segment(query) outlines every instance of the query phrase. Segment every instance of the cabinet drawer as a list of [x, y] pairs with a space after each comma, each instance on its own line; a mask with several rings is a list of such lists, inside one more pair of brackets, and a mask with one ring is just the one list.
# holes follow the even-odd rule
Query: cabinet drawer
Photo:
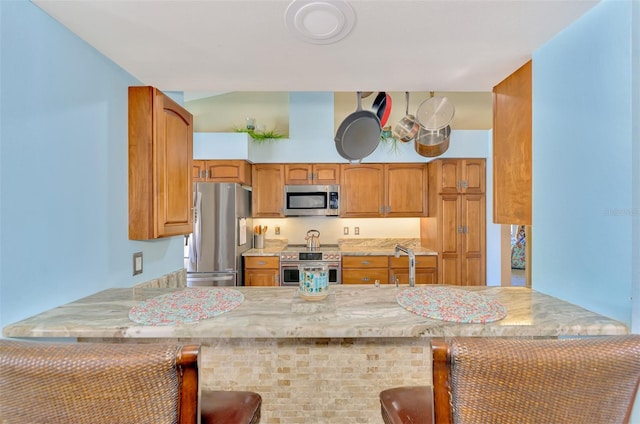
[[362, 269], [388, 267], [388, 261], [387, 256], [343, 256], [342, 261], [342, 268], [358, 268]]
[[245, 259], [245, 268], [258, 269], [271, 268], [275, 269], [279, 268], [279, 257], [252, 256], [247, 256], [243, 259]]
[[[430, 269], [416, 270], [415, 283], [419, 285], [422, 284], [437, 284], [437, 270], [434, 268]], [[389, 284], [395, 284], [395, 280], [398, 279], [400, 285], [407, 285], [409, 282], [409, 271], [405, 268], [395, 268], [389, 270]]]
[[342, 274], [342, 284], [374, 284], [375, 280], [379, 280], [381, 284], [386, 284], [388, 279], [388, 268], [373, 268], [369, 269], [343, 269]]
[[[416, 268], [437, 268], [437, 255], [416, 255]], [[405, 255], [398, 258], [391, 256], [389, 258], [389, 268], [397, 268], [408, 267], [409, 257]]]

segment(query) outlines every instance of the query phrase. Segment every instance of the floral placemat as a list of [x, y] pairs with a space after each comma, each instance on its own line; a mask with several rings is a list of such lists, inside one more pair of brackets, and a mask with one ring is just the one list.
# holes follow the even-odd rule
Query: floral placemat
[[420, 288], [407, 288], [396, 295], [397, 302], [409, 311], [425, 317], [441, 320], [462, 323], [486, 323], [496, 321], [505, 317], [507, 313], [506, 307], [497, 300], [488, 298], [483, 295], [465, 290], [448, 287], [436, 286]]
[[239, 306], [244, 301], [244, 295], [235, 289], [225, 288], [188, 288], [183, 290], [162, 295], [143, 301], [129, 310], [129, 318], [134, 322], [145, 325], [171, 325], [199, 321], [223, 314]]

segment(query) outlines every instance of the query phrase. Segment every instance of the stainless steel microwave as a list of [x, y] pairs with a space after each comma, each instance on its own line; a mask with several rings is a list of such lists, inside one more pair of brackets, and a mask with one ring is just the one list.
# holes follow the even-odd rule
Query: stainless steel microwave
[[285, 216], [339, 216], [339, 185], [284, 185], [284, 212]]

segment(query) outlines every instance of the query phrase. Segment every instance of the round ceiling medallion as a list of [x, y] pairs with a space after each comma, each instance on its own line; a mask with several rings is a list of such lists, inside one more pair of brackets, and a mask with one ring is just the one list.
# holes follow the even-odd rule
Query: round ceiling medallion
[[288, 28], [295, 36], [304, 41], [316, 44], [329, 44], [339, 41], [350, 33], [355, 23], [355, 14], [353, 10], [347, 2], [343, 0], [326, 0], [322, 1], [308, 0], [293, 0], [287, 8], [285, 15], [285, 22]]

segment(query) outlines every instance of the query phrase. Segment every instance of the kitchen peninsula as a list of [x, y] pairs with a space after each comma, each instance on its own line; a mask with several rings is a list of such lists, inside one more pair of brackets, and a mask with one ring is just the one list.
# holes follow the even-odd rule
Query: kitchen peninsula
[[192, 323], [164, 326], [148, 326], [137, 324], [128, 318], [129, 310], [141, 302], [163, 294], [185, 289], [181, 288], [149, 288], [109, 289], [7, 326], [3, 330], [3, 337], [38, 338], [74, 338], [81, 342], [98, 341], [102, 342], [137, 343], [171, 339], [202, 344], [201, 364], [203, 387], [210, 388], [258, 391], [263, 395], [263, 423], [345, 422], [379, 422], [378, 391], [392, 386], [426, 384], [431, 381], [431, 362], [428, 342], [431, 337], [467, 336], [532, 337], [591, 336], [629, 333], [629, 329], [622, 323], [524, 287], [457, 287], [498, 301], [506, 307], [507, 314], [503, 319], [485, 324], [465, 324], [426, 318], [407, 311], [396, 302], [396, 294], [408, 286], [343, 285], [333, 287], [329, 298], [319, 302], [302, 302], [294, 287], [236, 287], [245, 298], [237, 308], [214, 318]]

